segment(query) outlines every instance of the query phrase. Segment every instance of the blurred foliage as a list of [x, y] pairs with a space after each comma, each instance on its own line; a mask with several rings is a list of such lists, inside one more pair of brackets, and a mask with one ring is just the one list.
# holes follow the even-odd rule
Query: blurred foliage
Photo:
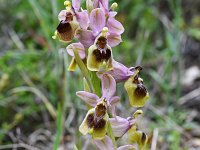
[[[46, 128], [53, 132], [55, 139], [54, 149], [56, 149], [62, 134], [61, 124], [64, 124], [64, 135], [74, 136], [70, 142], [75, 142], [79, 149], [84, 143], [78, 130], [78, 126], [83, 118], [86, 111], [84, 104], [76, 97], [75, 92], [79, 90], [83, 89], [82, 78], [79, 70], [73, 73], [67, 72], [67, 68], [70, 58], [63, 52], [66, 45], [54, 40], [51, 38], [58, 23], [57, 16], [58, 12], [65, 7], [63, 5], [63, 0], [15, 0], [11, 2], [6, 0], [0, 0], [0, 19], [1, 24], [0, 37], [0, 141], [0, 145], [9, 144], [13, 142], [7, 133], [13, 131], [19, 126], [26, 136], [39, 128]], [[198, 2], [194, 2], [197, 6], [193, 8], [187, 8], [185, 3], [180, 0], [127, 0], [123, 1], [117, 0], [119, 6], [117, 18], [122, 22], [126, 30], [123, 36], [123, 42], [113, 50], [115, 59], [122, 62], [126, 65], [131, 66], [140, 65], [144, 67], [142, 75], [151, 95], [150, 103], [145, 109], [145, 117], [148, 121], [148, 125], [144, 125], [147, 129], [150, 136], [155, 128], [160, 128], [159, 143], [164, 142], [169, 150], [178, 150], [180, 146], [185, 147], [182, 137], [184, 133], [176, 129], [187, 127], [187, 130], [192, 129], [196, 123], [191, 121], [188, 126], [187, 118], [188, 112], [177, 103], [182, 93], [180, 80], [183, 67], [183, 56], [181, 53], [182, 45], [181, 41], [184, 36], [188, 36], [196, 40], [200, 40], [200, 16], [197, 9], [200, 5]], [[44, 104], [41, 97], [32, 92], [20, 91], [22, 92], [14, 92], [17, 87], [33, 87], [42, 93], [53, 107], [58, 113], [57, 121], [55, 121]], [[132, 113], [134, 109], [129, 109], [127, 98], [122, 83], [118, 87], [118, 93], [121, 97], [122, 103], [118, 111], [126, 117]], [[185, 15], [189, 13], [191, 17]], [[61, 112], [62, 108], [66, 111]]]

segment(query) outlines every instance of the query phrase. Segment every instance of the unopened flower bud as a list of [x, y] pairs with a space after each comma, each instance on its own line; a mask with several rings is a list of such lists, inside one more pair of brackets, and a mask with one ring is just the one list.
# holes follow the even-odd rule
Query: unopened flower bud
[[140, 115], [144, 113], [143, 112], [142, 110], [137, 110], [133, 115], [134, 118], [138, 118], [136, 117]]
[[57, 37], [57, 31], [55, 31], [53, 37], [52, 35], [52, 39], [54, 39], [54, 41]]
[[69, 7], [71, 7], [71, 2], [67, 0], [68, 1], [64, 1], [64, 6]]
[[119, 5], [115, 2], [111, 5], [110, 9], [114, 11], [118, 6]]

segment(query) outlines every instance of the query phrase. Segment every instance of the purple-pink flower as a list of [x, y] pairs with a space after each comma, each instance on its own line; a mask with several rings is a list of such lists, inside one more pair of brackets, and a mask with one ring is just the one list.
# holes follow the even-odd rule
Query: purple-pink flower
[[136, 123], [136, 119], [134, 118], [130, 118], [130, 117], [126, 119], [119, 116], [114, 117], [116, 118], [109, 118], [110, 123], [112, 128], [113, 134], [115, 137], [122, 137], [131, 127], [133, 125]]
[[112, 62], [112, 70], [108, 71], [107, 73], [113, 76], [113, 77], [116, 81], [117, 82], [125, 81], [131, 76], [135, 74], [136, 72], [134, 67], [128, 68], [122, 64], [114, 60]]
[[[107, 36], [109, 46], [113, 47], [117, 45], [122, 41], [121, 39], [121, 35], [124, 31], [124, 28], [120, 22], [115, 19], [115, 15], [111, 15], [113, 12], [108, 13], [108, 0], [102, 1], [99, 0], [99, 6], [100, 4], [101, 8], [96, 8], [91, 11], [89, 15], [90, 21], [89, 25], [90, 29], [84, 30], [86, 29], [78, 29], [76, 36], [80, 42], [85, 46], [83, 47], [89, 47], [94, 44], [94, 42], [96, 38], [101, 32], [104, 27], [107, 27], [108, 29], [108, 38]], [[108, 15], [109, 13], [110, 15]]]
[[104, 100], [106, 101], [107, 105], [110, 109], [114, 117], [115, 115], [115, 107], [118, 102], [119, 102], [120, 98], [118, 96], [114, 96], [116, 91], [116, 83], [114, 79], [111, 75], [107, 74], [104, 74], [100, 76], [102, 84], [102, 95], [100, 99], [96, 94], [84, 91], [79, 91], [75, 94], [79, 97], [85, 102], [89, 105], [93, 107], [94, 107], [100, 102]]

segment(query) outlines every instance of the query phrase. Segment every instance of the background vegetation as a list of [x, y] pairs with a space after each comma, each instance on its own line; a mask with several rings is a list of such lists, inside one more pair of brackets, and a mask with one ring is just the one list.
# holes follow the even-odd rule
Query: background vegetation
[[[67, 45], [51, 39], [58, 23], [57, 14], [63, 7], [63, 0], [16, 0], [10, 1], [4, 0], [0, 0], [0, 114], [0, 149], [50, 149], [64, 146], [67, 149], [72, 149], [75, 143], [79, 149], [89, 150], [90, 143], [88, 137], [82, 137], [78, 131], [78, 128], [87, 110], [84, 104], [75, 94], [76, 91], [83, 89], [81, 71], [69, 72], [66, 70], [70, 60], [64, 51]], [[154, 150], [154, 144], [157, 143], [157, 150], [200, 149], [200, 119], [199, 115], [200, 107], [200, 42], [200, 1], [192, 0], [116, 0], [119, 5], [117, 18], [122, 22], [126, 29], [123, 35], [123, 42], [113, 50], [114, 55], [117, 60], [129, 66], [141, 65], [144, 68], [141, 75], [144, 79], [146, 86], [148, 87], [151, 98], [144, 109], [144, 115], [141, 119], [140, 128], [148, 133], [150, 138], [148, 148]], [[134, 111], [129, 105], [123, 85], [121, 83], [118, 88], [118, 95], [121, 95], [121, 103], [118, 107], [119, 113], [124, 117], [130, 116]], [[110, 0], [111, 3], [115, 1]]]

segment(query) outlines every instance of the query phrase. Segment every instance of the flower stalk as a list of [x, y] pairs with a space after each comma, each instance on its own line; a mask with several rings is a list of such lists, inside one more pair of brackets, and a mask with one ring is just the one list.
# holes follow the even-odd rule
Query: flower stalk
[[88, 71], [85, 65], [82, 60], [81, 60], [79, 55], [78, 54], [77, 50], [74, 50], [74, 53], [76, 62], [78, 65], [80, 69], [88, 84], [91, 91], [94, 92], [94, 88], [92, 83], [91, 82], [90, 76]]

